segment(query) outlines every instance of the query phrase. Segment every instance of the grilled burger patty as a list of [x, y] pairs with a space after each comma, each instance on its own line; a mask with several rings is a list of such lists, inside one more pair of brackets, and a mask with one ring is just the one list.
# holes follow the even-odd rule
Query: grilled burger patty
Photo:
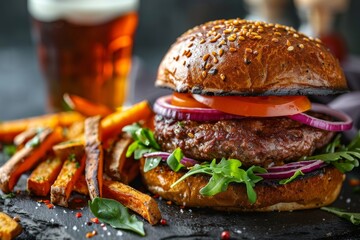
[[155, 136], [163, 151], [170, 152], [180, 146], [185, 156], [198, 160], [209, 161], [213, 159], [230, 158], [234, 158], [240, 160], [246, 168], [255, 165], [266, 167], [273, 165], [282, 165], [283, 163], [297, 160], [301, 157], [311, 155], [315, 150], [324, 146], [330, 141], [334, 134], [330, 132], [311, 127], [292, 120], [286, 117], [264, 118], [246, 118], [239, 120], [223, 120], [216, 122], [197, 122], [188, 120], [184, 121], [179, 121], [165, 118], [159, 115], [155, 116]]

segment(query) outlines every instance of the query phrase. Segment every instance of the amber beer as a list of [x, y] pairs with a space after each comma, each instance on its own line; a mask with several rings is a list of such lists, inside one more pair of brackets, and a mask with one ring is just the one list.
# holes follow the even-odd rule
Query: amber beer
[[64, 93], [76, 94], [97, 103], [101, 103], [111, 107], [121, 106], [126, 99], [127, 81], [130, 69], [134, 34], [138, 20], [137, 12], [138, 0], [61, 0], [29, 0], [29, 10], [33, 20], [33, 33], [36, 44], [41, 69], [45, 78], [48, 91], [48, 111], [58, 111], [64, 109], [62, 97]]

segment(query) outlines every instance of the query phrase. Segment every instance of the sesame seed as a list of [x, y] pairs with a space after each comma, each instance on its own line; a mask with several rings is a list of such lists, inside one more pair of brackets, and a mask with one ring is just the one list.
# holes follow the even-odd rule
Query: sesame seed
[[293, 51], [294, 49], [294, 47], [292, 46], [290, 46], [286, 49], [289, 51]]
[[229, 50], [231, 52], [236, 52], [238, 50], [236, 48], [230, 47]]
[[299, 35], [295, 33], [294, 32], [293, 37], [298, 38], [299, 36]]
[[226, 78], [224, 74], [220, 74], [220, 76], [221, 80], [225, 80], [225, 78]]
[[186, 55], [187, 58], [188, 56], [188, 58], [193, 54], [189, 51]]
[[235, 38], [231, 36], [230, 35], [227, 39], [232, 42], [236, 40], [236, 36]]
[[319, 43], [323, 43], [322, 42], [319, 38], [315, 38], [315, 41]]
[[238, 25], [239, 23], [239, 21], [235, 20], [233, 22], [234, 25]]
[[286, 43], [287, 46], [291, 46], [291, 44], [289, 40], [287, 40]]
[[238, 28], [234, 28], [233, 31], [235, 33], [239, 31], [239, 29]]
[[193, 36], [190, 38], [190, 42], [191, 41], [195, 40], [195, 36]]
[[309, 38], [312, 42], [314, 39], [313, 37], [309, 37]]
[[317, 43], [316, 46], [319, 47], [320, 47], [320, 44]]
[[186, 65], [186, 61], [184, 61], [183, 64], [184, 67]]
[[179, 55], [178, 55], [172, 59], [176, 60], [174, 61], [178, 61], [179, 57]]
[[202, 71], [201, 76], [202, 74], [202, 76], [204, 79], [207, 75], [206, 71]]
[[207, 54], [203, 56], [203, 60], [206, 61], [207, 61], [210, 56], [210, 54]]
[[254, 50], [256, 51], [253, 51], [254, 56], [255, 55], [258, 55], [258, 51]]
[[205, 69], [209, 69], [213, 66], [212, 65], [208, 63], [207, 65], [206, 63]]
[[193, 45], [193, 43], [190, 43], [188, 46], [188, 48], [192, 47]]
[[302, 44], [297, 45], [302, 49], [304, 48], [304, 45]]
[[252, 53], [252, 49], [248, 48], [246, 48], [245, 51], [247, 53]]
[[242, 36], [239, 36], [239, 40], [244, 41], [246, 39]]
[[276, 38], [272, 38], [272, 42], [278, 42], [280, 41]]
[[220, 57], [223, 55], [224, 51], [223, 49], [220, 49], [218, 53]]
[[309, 41], [309, 39], [307, 38], [303, 38], [304, 41]]
[[261, 28], [256, 31], [259, 33], [261, 33], [265, 31]]
[[259, 40], [263, 38], [259, 35], [258, 35], [254, 37], [256, 38], [254, 39], [258, 39]]
[[211, 54], [214, 56], [217, 56], [217, 54], [214, 50]]
[[200, 44], [202, 44], [206, 42], [205, 39], [201, 39], [200, 42]]
[[215, 57], [213, 57], [213, 61], [214, 63], [218, 63], [218, 59]]
[[281, 36], [282, 34], [279, 32], [274, 32], [275, 35]]
[[225, 34], [228, 34], [232, 32], [232, 30], [230, 29], [226, 29], [222, 32]]

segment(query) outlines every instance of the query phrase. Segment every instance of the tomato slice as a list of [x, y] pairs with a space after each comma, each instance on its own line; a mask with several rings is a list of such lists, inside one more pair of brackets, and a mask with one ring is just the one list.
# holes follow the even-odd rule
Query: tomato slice
[[180, 93], [174, 92], [171, 99], [171, 104], [175, 106], [185, 107], [194, 108], [207, 108], [209, 107], [197, 101], [193, 98], [192, 94], [184, 93]]
[[193, 94], [193, 97], [199, 102], [206, 105], [211, 108], [227, 113], [244, 116], [265, 117], [271, 117], [292, 115], [309, 110], [311, 107], [311, 103], [306, 96], [276, 96], [254, 97], [225, 96], [205, 96], [201, 95]]

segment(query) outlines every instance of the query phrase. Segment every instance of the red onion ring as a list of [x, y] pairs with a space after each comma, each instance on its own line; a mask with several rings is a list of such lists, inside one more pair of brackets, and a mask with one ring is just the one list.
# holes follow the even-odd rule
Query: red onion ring
[[312, 111], [317, 112], [323, 113], [330, 116], [335, 118], [341, 120], [341, 122], [334, 122], [321, 119], [311, 116], [305, 113], [300, 113], [293, 115], [292, 115], [287, 116], [291, 119], [310, 126], [329, 131], [343, 131], [350, 130], [352, 127], [353, 122], [352, 121], [351, 117], [344, 113], [330, 108], [325, 105], [320, 104], [312, 103]]
[[271, 169], [277, 168], [279, 167], [274, 167], [267, 169], [269, 173], [256, 173], [256, 175], [261, 177], [265, 179], [283, 179], [292, 177], [296, 171], [300, 171], [304, 173], [308, 173], [328, 165], [321, 160], [314, 160], [312, 161], [305, 161], [292, 163], [288, 163], [294, 165], [298, 163], [303, 164], [305, 164], [303, 166], [289, 170], [286, 170], [286, 165], [280, 166], [284, 171], [271, 171]]
[[191, 108], [174, 106], [170, 104], [171, 95], [158, 98], [154, 104], [153, 108], [154, 112], [167, 118], [182, 120], [203, 121], [214, 121], [234, 119], [241, 119], [245, 117], [241, 116], [225, 113], [214, 109], [208, 108]]

